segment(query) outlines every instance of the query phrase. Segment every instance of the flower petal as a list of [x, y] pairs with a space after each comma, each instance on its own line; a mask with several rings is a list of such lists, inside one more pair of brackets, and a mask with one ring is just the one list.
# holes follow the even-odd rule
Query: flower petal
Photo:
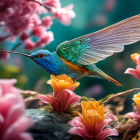
[[59, 111], [63, 111], [67, 109], [68, 107], [76, 102], [81, 99], [81, 97], [76, 95], [73, 91], [66, 89], [64, 90], [63, 90], [57, 94], [56, 98], [59, 99], [59, 106], [58, 104], [59, 108]]
[[131, 112], [126, 114], [128, 117], [129, 115], [129, 117], [134, 119], [138, 121], [139, 123], [140, 121], [140, 115], [139, 114], [134, 112]]
[[119, 135], [116, 129], [112, 129], [108, 128], [106, 129], [105, 129], [94, 138], [97, 140], [104, 140], [106, 137], [111, 136], [118, 136]]
[[140, 80], [140, 76], [135, 69], [129, 68], [123, 73], [133, 75], [134, 77]]
[[38, 94], [40, 95], [35, 96], [35, 99], [39, 99], [43, 102], [47, 104], [51, 102], [46, 98], [46, 95]]
[[28, 129], [32, 126], [33, 123], [32, 123], [31, 119], [28, 118], [24, 116], [22, 117], [10, 126], [6, 131], [2, 137], [2, 140], [9, 140], [7, 139], [11, 140], [9, 139], [13, 140], [16, 140], [18, 135], [22, 132], [26, 131]]

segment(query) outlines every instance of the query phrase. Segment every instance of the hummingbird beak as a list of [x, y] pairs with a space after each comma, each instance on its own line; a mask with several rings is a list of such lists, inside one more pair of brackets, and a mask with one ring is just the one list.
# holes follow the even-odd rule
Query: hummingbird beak
[[4, 52], [17, 54], [22, 55], [28, 57], [32, 59], [33, 57], [33, 56], [25, 54], [12, 51], [7, 51], [2, 49], [1, 51], [0, 49], [0, 52]]

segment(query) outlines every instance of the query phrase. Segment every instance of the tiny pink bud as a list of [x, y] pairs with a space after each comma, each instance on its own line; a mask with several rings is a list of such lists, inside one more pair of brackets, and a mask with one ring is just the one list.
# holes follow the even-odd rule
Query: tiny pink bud
[[9, 57], [9, 53], [4, 52], [0, 52], [0, 59], [8, 59]]
[[24, 40], [28, 38], [29, 36], [27, 33], [23, 32], [20, 37], [20, 40], [24, 41]]
[[32, 35], [39, 37], [41, 37], [46, 31], [44, 27], [40, 26], [33, 28], [32, 33]]
[[46, 27], [48, 30], [52, 24], [53, 24], [52, 19], [50, 16], [45, 16], [47, 17], [42, 18], [42, 25]]
[[44, 46], [49, 44], [50, 42], [54, 40], [53, 35], [54, 34], [50, 31], [46, 33], [40, 38], [40, 40], [36, 42], [36, 47], [44, 47]]
[[35, 48], [35, 44], [30, 38], [26, 40], [25, 43], [24, 49], [29, 51]]

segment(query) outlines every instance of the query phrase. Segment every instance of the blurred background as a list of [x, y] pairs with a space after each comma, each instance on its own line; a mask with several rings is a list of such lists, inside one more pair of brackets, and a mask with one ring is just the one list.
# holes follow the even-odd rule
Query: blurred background
[[[49, 50], [53, 52], [56, 48], [61, 42], [75, 38], [86, 34], [91, 33], [111, 25], [122, 20], [138, 14], [140, 14], [140, 0], [61, 0], [62, 7], [63, 7], [71, 3], [74, 4], [74, 12], [76, 13], [76, 17], [72, 21], [70, 26], [65, 26], [61, 24], [58, 20], [54, 20], [52, 25], [51, 30], [54, 34], [54, 41], [52, 42], [44, 48]], [[88, 77], [81, 78], [77, 81], [80, 82], [80, 86], [75, 90], [75, 93], [82, 96], [92, 97], [98, 100], [104, 97], [109, 94], [121, 92], [127, 90], [138, 87], [140, 87], [140, 81], [130, 75], [124, 74], [125, 70], [129, 67], [131, 68], [135, 68], [135, 63], [131, 60], [130, 55], [134, 53], [139, 53], [140, 49], [140, 42], [130, 45], [126, 46], [123, 52], [119, 53], [115, 53], [113, 56], [109, 57], [102, 61], [97, 63], [98, 67], [110, 76], [119, 82], [123, 85], [123, 87], [119, 87], [112, 83], [106, 80]], [[37, 65], [31, 60], [23, 56], [16, 55], [11, 53], [9, 60], [0, 60], [0, 78], [15, 78], [19, 81], [15, 86], [24, 90], [33, 90], [37, 91], [42, 94], [46, 94], [52, 91], [52, 88], [48, 85], [46, 83], [50, 76], [47, 72]], [[133, 93], [127, 98], [126, 103], [127, 107], [125, 107], [125, 112], [131, 111], [132, 107], [131, 105]], [[15, 45], [14, 43], [8, 43], [4, 42], [0, 44], [0, 47], [5, 48], [10, 51]], [[33, 52], [27, 52], [21, 46], [15, 51], [29, 54]]]

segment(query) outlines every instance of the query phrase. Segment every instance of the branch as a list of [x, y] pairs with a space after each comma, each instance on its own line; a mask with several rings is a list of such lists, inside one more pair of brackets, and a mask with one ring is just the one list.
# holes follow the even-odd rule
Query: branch
[[120, 96], [124, 96], [129, 94], [135, 91], [139, 91], [140, 89], [140, 88], [136, 88], [122, 92], [116, 94], [110, 97], [105, 101], [104, 100], [103, 104], [109, 103], [108, 102], [115, 98]]
[[11, 51], [13, 51], [17, 48], [23, 43], [21, 42], [20, 42], [16, 45], [15, 45]]
[[11, 35], [12, 34], [8, 35], [0, 39], [0, 42], [6, 39], [11, 36]]
[[35, 2], [42, 6], [48, 10], [50, 9], [46, 6], [46, 5], [35, 0], [26, 0], [29, 1]]

